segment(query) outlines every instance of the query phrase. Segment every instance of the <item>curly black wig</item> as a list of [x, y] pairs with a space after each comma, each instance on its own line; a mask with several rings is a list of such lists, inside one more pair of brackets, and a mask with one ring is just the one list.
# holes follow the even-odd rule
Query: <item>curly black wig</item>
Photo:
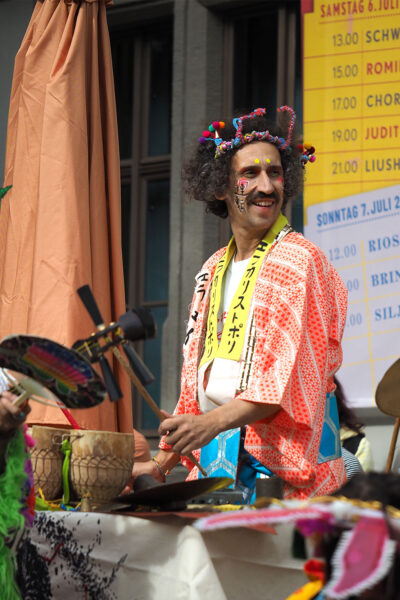
[[[216, 146], [212, 140], [205, 143], [197, 143], [183, 170], [183, 176], [185, 191], [190, 198], [206, 203], [206, 211], [225, 219], [228, 215], [226, 203], [216, 197], [225, 194], [230, 183], [232, 158], [239, 148], [228, 151], [215, 159]], [[284, 189], [283, 209], [289, 200], [295, 198], [302, 188], [304, 169], [300, 161], [300, 152], [294, 135], [291, 144], [283, 150], [279, 148], [283, 171]], [[281, 137], [286, 139], [289, 127], [273, 123], [264, 116], [256, 116], [243, 121], [243, 134], [255, 131], [269, 131], [271, 135]], [[230, 140], [235, 137], [236, 132], [231, 119], [225, 121], [226, 126], [218, 132], [223, 140]]]

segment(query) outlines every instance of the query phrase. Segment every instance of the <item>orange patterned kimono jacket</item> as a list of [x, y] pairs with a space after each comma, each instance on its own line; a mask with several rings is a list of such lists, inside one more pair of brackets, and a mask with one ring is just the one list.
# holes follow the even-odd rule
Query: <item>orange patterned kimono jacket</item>
[[[281, 410], [272, 417], [248, 425], [246, 429], [245, 449], [285, 482], [285, 497], [303, 499], [311, 496], [328, 494], [339, 488], [347, 479], [342, 458], [317, 464], [324, 414], [326, 393], [334, 390], [333, 376], [342, 362], [341, 341], [346, 317], [347, 291], [342, 281], [321, 250], [297, 232], [290, 232], [272, 250], [261, 267], [254, 291], [253, 302], [256, 331], [256, 343], [248, 386], [244, 391], [238, 392], [236, 397], [247, 401], [280, 405]], [[184, 361], [181, 380], [181, 392], [175, 414], [200, 414], [197, 394], [198, 384], [198, 367], [202, 355], [206, 329], [212, 278], [219, 259], [227, 249], [223, 248], [208, 259], [197, 276], [184, 347]], [[198, 477], [197, 469], [187, 458], [182, 461], [190, 469], [189, 480]], [[169, 446], [161, 439], [160, 448], [170, 450]], [[193, 453], [199, 459], [200, 450]]]

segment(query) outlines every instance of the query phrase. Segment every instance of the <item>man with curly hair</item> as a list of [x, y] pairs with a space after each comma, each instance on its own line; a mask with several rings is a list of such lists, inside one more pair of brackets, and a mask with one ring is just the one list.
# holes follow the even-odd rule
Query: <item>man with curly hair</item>
[[252, 497], [257, 476], [276, 476], [283, 480], [285, 497], [304, 498], [333, 492], [345, 482], [345, 471], [341, 455], [333, 377], [342, 361], [341, 340], [345, 321], [347, 296], [344, 284], [321, 250], [290, 227], [283, 212], [288, 201], [301, 191], [305, 163], [315, 161], [314, 148], [297, 144], [293, 139], [295, 114], [291, 108], [284, 106], [277, 111], [289, 113], [290, 121], [285, 137], [283, 128], [267, 122], [263, 108], [233, 120], [233, 126], [215, 121], [203, 134], [183, 172], [189, 197], [206, 203], [206, 210], [222, 218], [229, 217], [233, 237], [228, 246], [218, 251], [206, 261], [197, 277], [185, 342], [180, 397], [173, 416], [167, 415], [160, 427], [160, 449], [147, 470], [160, 481], [180, 458], [190, 471], [189, 480], [200, 476], [197, 468], [186, 456], [192, 452], [209, 475], [231, 475], [246, 501]]

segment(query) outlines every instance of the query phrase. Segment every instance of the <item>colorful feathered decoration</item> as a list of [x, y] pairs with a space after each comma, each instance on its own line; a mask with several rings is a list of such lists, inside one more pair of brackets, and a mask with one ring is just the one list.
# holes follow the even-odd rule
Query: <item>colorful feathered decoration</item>
[[302, 600], [326, 598], [333, 600], [342, 600], [355, 596], [372, 589], [388, 575], [393, 565], [397, 550], [397, 539], [400, 539], [400, 510], [390, 506], [383, 507], [379, 501], [368, 502], [340, 497], [311, 498], [306, 504], [295, 501], [280, 501], [279, 505], [272, 504], [267, 508], [214, 515], [198, 520], [194, 526], [203, 531], [207, 531], [229, 527], [248, 527], [255, 528], [287, 522], [294, 523], [299, 531], [306, 537], [319, 538], [335, 533], [340, 537], [331, 561], [331, 577], [323, 588], [323, 577], [317, 577], [291, 595], [287, 600]]
[[10, 547], [10, 543], [17, 533], [33, 522], [34, 503], [33, 480], [31, 474], [30, 459], [26, 448], [31, 445], [31, 438], [20, 428], [9, 441], [8, 456], [4, 473], [0, 477], [0, 575], [1, 599], [6, 600], [16, 600], [21, 598], [15, 579], [15, 558]]

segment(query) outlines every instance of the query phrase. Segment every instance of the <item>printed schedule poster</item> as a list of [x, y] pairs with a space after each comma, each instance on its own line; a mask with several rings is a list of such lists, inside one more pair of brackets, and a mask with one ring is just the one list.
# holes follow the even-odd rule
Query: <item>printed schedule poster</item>
[[322, 248], [345, 282], [348, 292], [348, 311], [343, 343], [343, 363], [338, 375], [351, 405], [357, 407], [375, 406], [375, 390], [384, 373], [400, 356], [400, 0], [346, 0], [342, 1], [302, 0], [303, 70], [303, 107], [304, 141], [316, 147], [316, 162], [308, 165], [304, 194], [304, 235]]

